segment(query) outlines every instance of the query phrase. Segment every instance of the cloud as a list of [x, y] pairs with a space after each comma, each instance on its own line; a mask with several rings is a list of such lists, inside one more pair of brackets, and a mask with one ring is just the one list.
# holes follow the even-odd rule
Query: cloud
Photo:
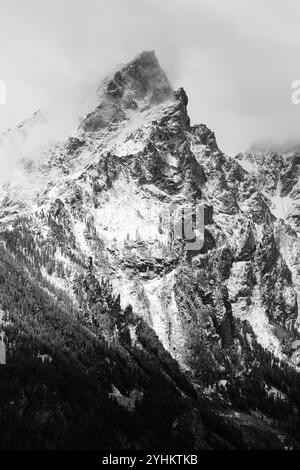
[[244, 150], [255, 140], [297, 138], [300, 108], [291, 103], [291, 82], [300, 78], [300, 68], [297, 62], [299, 45], [298, 24], [300, 5], [297, 0], [251, 0], [120, 0], [54, 0], [50, 1], [32, 0], [0, 0], [0, 79], [6, 80], [8, 105], [0, 106], [0, 130], [13, 125], [41, 107], [46, 106], [61, 110], [65, 127], [74, 125], [74, 118], [84, 104], [85, 99], [109, 70], [145, 49], [155, 49], [159, 59], [175, 87], [184, 86], [189, 96], [189, 111], [193, 122], [204, 122], [215, 131], [220, 147], [231, 154]]

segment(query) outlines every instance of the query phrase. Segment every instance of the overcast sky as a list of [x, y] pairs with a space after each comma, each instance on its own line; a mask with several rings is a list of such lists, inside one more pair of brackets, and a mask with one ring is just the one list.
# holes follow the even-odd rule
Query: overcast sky
[[183, 85], [189, 96], [189, 112], [193, 123], [204, 122], [215, 131], [220, 148], [231, 155], [244, 150], [254, 141], [265, 139], [283, 140], [287, 138], [300, 138], [300, 107], [291, 103], [291, 83], [300, 78], [300, 2], [296, 0], [49, 0], [0, 0], [0, 79], [7, 83], [7, 105], [0, 105], [0, 131], [14, 125], [40, 107], [46, 106], [61, 107], [62, 114], [74, 116], [85, 98], [107, 72], [117, 64], [128, 61], [142, 50], [153, 49], [175, 88]]

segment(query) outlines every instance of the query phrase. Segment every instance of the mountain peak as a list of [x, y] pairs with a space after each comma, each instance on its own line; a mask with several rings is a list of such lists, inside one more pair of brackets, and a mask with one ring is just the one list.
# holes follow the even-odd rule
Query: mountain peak
[[160, 65], [154, 51], [144, 51], [104, 80], [99, 90], [100, 97], [101, 101], [97, 108], [84, 119], [82, 126], [85, 131], [95, 132], [113, 123], [118, 122], [126, 118], [126, 112], [129, 110], [142, 111], [152, 106], [160, 103], [173, 96], [173, 90], [167, 77]]
[[135, 97], [135, 99], [140, 100], [150, 95], [154, 102], [161, 102], [173, 92], [172, 88], [166, 75], [159, 63], [154, 51], [144, 51], [139, 54], [131, 61], [122, 67], [119, 71], [115, 73], [113, 78], [109, 77], [106, 82], [107, 83], [106, 92], [110, 96], [116, 97], [117, 96], [121, 97], [125, 94], [130, 94]]
[[278, 153], [282, 154], [293, 153], [299, 153], [300, 149], [300, 144], [299, 140], [293, 139], [289, 139], [291, 140], [287, 140], [280, 142], [274, 142], [270, 140], [259, 141], [252, 144], [248, 152], [263, 153]]
[[152, 51], [143, 51], [135, 56], [134, 59], [133, 59], [124, 66], [123, 69], [125, 69], [131, 66], [134, 66], [144, 68], [145, 66], [156, 67], [160, 67], [159, 63], [154, 50], [150, 50]]

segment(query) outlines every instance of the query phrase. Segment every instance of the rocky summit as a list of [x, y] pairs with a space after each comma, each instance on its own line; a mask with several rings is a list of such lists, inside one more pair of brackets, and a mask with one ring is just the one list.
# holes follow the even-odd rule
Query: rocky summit
[[[297, 147], [280, 152], [256, 147], [232, 159], [220, 150], [214, 133], [203, 124], [192, 125], [188, 115], [188, 97], [183, 88], [174, 91], [152, 50], [142, 53], [103, 81], [97, 91], [97, 102], [69, 138], [38, 147], [15, 165], [13, 176], [0, 187], [0, 314], [2, 364], [0, 368], [0, 448], [37, 449], [300, 449], [300, 340], [298, 306], [300, 290], [299, 190], [300, 158]], [[199, 249], [188, 250], [185, 242], [173, 236], [171, 228], [161, 222], [162, 214], [170, 214], [174, 208], [194, 207], [201, 203], [204, 208], [204, 241]], [[39, 112], [20, 126], [1, 135], [0, 150], [14, 152], [26, 145], [26, 138], [42, 124], [47, 129], [47, 119]]]

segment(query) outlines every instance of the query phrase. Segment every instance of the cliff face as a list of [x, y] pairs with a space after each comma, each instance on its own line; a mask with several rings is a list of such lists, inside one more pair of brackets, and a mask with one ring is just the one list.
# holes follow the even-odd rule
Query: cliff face
[[[99, 103], [82, 121], [76, 133], [66, 141], [51, 145], [21, 167], [22, 183], [3, 187], [0, 217], [3, 271], [9, 263], [17, 273], [12, 279], [3, 277], [0, 305], [8, 319], [5, 325], [8, 362], [15, 364], [21, 348], [26, 350], [30, 360], [52, 368], [63, 360], [74, 367], [74, 359], [106, 398], [130, 409], [128, 420], [139, 420], [151, 430], [140, 438], [116, 423], [118, 446], [155, 445], [165, 425], [171, 433], [167, 446], [176, 445], [180, 428], [191, 446], [202, 448], [255, 447], [276, 448], [297, 446], [298, 400], [298, 340], [299, 245], [296, 218], [290, 214], [282, 221], [274, 209], [275, 198], [293, 197], [297, 186], [297, 156], [246, 154], [235, 159], [225, 156], [218, 146], [214, 134], [204, 124], [192, 126], [187, 112], [188, 98], [183, 88], [173, 91], [153, 52], [145, 52], [105, 80], [98, 90]], [[169, 224], [162, 224], [162, 217], [187, 206], [195, 207], [201, 202], [204, 206], [204, 245], [189, 251], [185, 242], [172, 236]], [[174, 405], [166, 423], [156, 427], [149, 416], [160, 400], [167, 402], [171, 395]], [[33, 289], [30, 306], [21, 305], [18, 276]], [[61, 325], [61, 317], [80, 333], [79, 347]], [[55, 307], [55, 322], [46, 310], [49, 300]], [[46, 423], [57, 420], [50, 411], [48, 418], [33, 417]], [[68, 422], [65, 408], [61, 405], [61, 421]], [[83, 351], [96, 348], [87, 360]], [[161, 383], [167, 384], [168, 397], [164, 395]], [[36, 307], [36, 299], [44, 296], [48, 297]], [[101, 362], [96, 357], [104, 343]], [[47, 330], [57, 336], [54, 343]], [[72, 360], [72, 346], [77, 350]], [[49, 407], [47, 398], [42, 406]]]

